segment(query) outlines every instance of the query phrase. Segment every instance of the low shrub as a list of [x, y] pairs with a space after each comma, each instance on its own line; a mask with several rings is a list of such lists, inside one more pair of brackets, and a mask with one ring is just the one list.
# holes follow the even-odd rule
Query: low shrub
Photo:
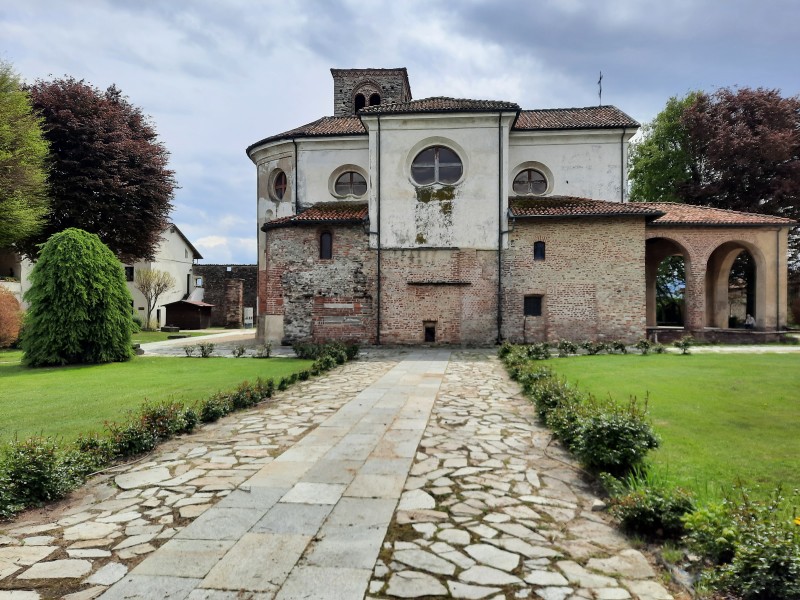
[[651, 351], [656, 354], [663, 354], [666, 352], [666, 348], [663, 344], [657, 343], [652, 345]]
[[22, 324], [22, 311], [19, 303], [14, 295], [4, 287], [0, 285], [0, 348], [12, 347], [18, 341]]
[[687, 355], [691, 354], [690, 349], [694, 342], [693, 338], [690, 336], [685, 336], [678, 340], [673, 342], [673, 346], [681, 350], [681, 355]]
[[183, 346], [183, 349], [187, 357], [192, 357], [197, 348], [195, 345], [186, 345], [188, 346]]
[[610, 352], [622, 354], [627, 354], [628, 350], [627, 351], [627, 346], [623, 341], [615, 340], [610, 342], [607, 346]]
[[585, 416], [580, 427], [580, 434], [575, 446], [575, 453], [584, 465], [597, 472], [608, 472], [616, 476], [625, 475], [635, 467], [641, 465], [648, 451], [658, 447], [659, 440], [647, 419], [646, 403], [641, 405], [634, 397], [625, 405], [612, 402], [605, 403], [601, 410]]
[[602, 342], [598, 342], [586, 341], [579, 346], [584, 349], [589, 355], [596, 355], [608, 349], [607, 345]]
[[[674, 488], [666, 480], [653, 478], [643, 469], [636, 469], [621, 482], [621, 489], [611, 490], [617, 493], [611, 497], [610, 512], [620, 523], [624, 530], [648, 539], [677, 540], [685, 533], [684, 519], [694, 508], [694, 500], [690, 493], [680, 488]], [[609, 483], [607, 478], [604, 483]]]
[[237, 345], [232, 349], [231, 354], [232, 354], [234, 358], [238, 358], [242, 357], [245, 353], [246, 352], [246, 348], [245, 346], [240, 344], [241, 345]]
[[62, 456], [53, 438], [34, 437], [23, 441], [13, 440], [4, 448], [0, 473], [3, 491], [5, 509], [0, 509], [4, 512], [15, 512], [25, 507], [39, 504], [63, 497], [70, 488], [72, 477], [63, 464]]
[[566, 356], [577, 354], [578, 350], [578, 346], [576, 343], [566, 340], [560, 340], [557, 345], [558, 355], [560, 357], [568, 357]]
[[201, 422], [206, 423], [213, 422], [230, 413], [232, 410], [231, 402], [228, 396], [222, 393], [218, 393], [211, 396], [200, 403], [198, 415]]
[[258, 346], [253, 356], [254, 358], [263, 359], [270, 358], [272, 354], [272, 346], [271, 342], [267, 342]]
[[288, 389], [290, 383], [288, 377], [284, 377], [280, 378], [277, 385], [277, 389], [280, 391], [284, 391], [284, 390]]
[[797, 600], [800, 596], [800, 519], [786, 507], [796, 506], [798, 491], [789, 503], [778, 489], [767, 501], [752, 500], [746, 491], [740, 488], [741, 500], [735, 502], [729, 499], [715, 512], [707, 516], [688, 517], [685, 521], [689, 533], [686, 539], [691, 549], [700, 552], [711, 551], [705, 556], [720, 559], [719, 564], [712, 565], [703, 574], [703, 582], [720, 592], [733, 594], [745, 600]]
[[200, 353], [201, 358], [207, 358], [211, 356], [214, 350], [214, 344], [209, 342], [205, 342], [203, 343], [199, 343], [198, 346]]
[[527, 346], [527, 354], [528, 358], [535, 360], [546, 360], [551, 358], [550, 346], [546, 341], [541, 343], [533, 344]]
[[652, 343], [646, 339], [641, 339], [635, 343], [635, 348], [643, 355], [648, 355], [652, 347]]

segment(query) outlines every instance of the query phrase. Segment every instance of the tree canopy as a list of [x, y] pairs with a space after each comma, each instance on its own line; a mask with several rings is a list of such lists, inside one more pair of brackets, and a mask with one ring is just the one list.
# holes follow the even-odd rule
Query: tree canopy
[[[743, 88], [733, 89], [723, 88], [712, 94], [693, 92], [682, 98], [671, 98], [662, 112], [650, 123], [645, 126], [643, 139], [632, 148], [630, 161], [631, 199], [641, 201], [674, 201], [791, 218], [800, 220], [800, 97], [782, 97], [779, 90]], [[792, 256], [800, 255], [800, 240], [795, 234], [791, 238]]]
[[148, 119], [113, 85], [103, 92], [83, 81], [68, 77], [51, 81], [38, 81], [29, 88], [34, 108], [39, 111], [45, 122], [45, 135], [50, 143], [53, 161], [50, 173], [51, 209], [47, 223], [40, 234], [27, 239], [21, 249], [30, 257], [37, 255], [37, 245], [54, 233], [72, 227], [95, 233], [124, 262], [153, 258], [172, 207], [171, 202], [176, 184], [173, 171], [167, 168], [169, 155]]
[[0, 62], [0, 248], [13, 245], [18, 241], [36, 234], [44, 222], [48, 207], [47, 186], [47, 172], [48, 144], [42, 134], [41, 120], [33, 111], [28, 94], [22, 88], [19, 78], [8, 64]]
[[132, 299], [125, 282], [123, 267], [111, 251], [95, 235], [72, 227], [52, 236], [44, 245], [30, 276], [31, 288], [24, 294], [29, 307], [25, 314], [21, 343], [24, 353], [24, 363], [31, 366], [61, 365], [75, 363], [99, 363], [125, 361], [132, 357], [131, 335], [134, 327], [132, 316]]

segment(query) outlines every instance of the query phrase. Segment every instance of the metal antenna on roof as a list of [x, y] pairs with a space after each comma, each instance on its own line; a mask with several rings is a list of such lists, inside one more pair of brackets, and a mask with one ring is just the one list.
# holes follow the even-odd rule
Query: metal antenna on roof
[[599, 102], [599, 106], [602, 106], [602, 81], [603, 77], [602, 72], [601, 70], [600, 73], [598, 81], [598, 86], [599, 90], [598, 92]]

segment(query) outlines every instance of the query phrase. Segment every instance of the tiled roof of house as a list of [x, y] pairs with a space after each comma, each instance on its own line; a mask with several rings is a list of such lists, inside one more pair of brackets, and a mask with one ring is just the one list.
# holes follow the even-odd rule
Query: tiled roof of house
[[366, 202], [328, 202], [318, 204], [298, 214], [280, 218], [269, 221], [262, 226], [262, 230], [297, 225], [327, 223], [340, 224], [364, 222], [368, 216], [368, 207]]
[[458, 99], [446, 97], [434, 97], [395, 103], [375, 105], [363, 108], [358, 113], [362, 115], [383, 114], [396, 114], [438, 112], [474, 112], [519, 111], [520, 107], [515, 103], [491, 100]]
[[657, 203], [630, 203], [629, 206], [649, 206], [661, 211], [663, 215], [651, 222], [652, 225], [679, 225], [728, 226], [748, 226], [781, 225], [790, 226], [797, 223], [791, 219], [769, 215], [742, 212], [717, 208], [677, 203]]
[[182, 299], [180, 300], [174, 301], [170, 303], [165, 304], [164, 306], [168, 306], [180, 304], [188, 304], [193, 306], [202, 307], [212, 307], [216, 306], [202, 301]]
[[251, 149], [262, 144], [282, 139], [313, 137], [358, 135], [365, 135], [366, 131], [360, 119], [355, 116], [346, 116], [340, 117], [326, 116], [312, 122], [284, 132], [270, 136], [250, 145], [246, 151], [249, 155]]
[[547, 197], [527, 198], [514, 197], [510, 199], [509, 210], [511, 218], [558, 218], [581, 217], [621, 216], [630, 216], [655, 217], [662, 215], [663, 211], [646, 203], [638, 204], [614, 202], [567, 196], [545, 196]]
[[514, 126], [514, 130], [554, 130], [604, 128], [639, 128], [639, 123], [616, 107], [607, 105], [595, 107], [528, 110], [521, 111]]

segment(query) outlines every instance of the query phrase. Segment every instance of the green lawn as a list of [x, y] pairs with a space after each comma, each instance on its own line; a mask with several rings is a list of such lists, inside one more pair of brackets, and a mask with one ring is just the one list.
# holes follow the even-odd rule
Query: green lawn
[[693, 489], [700, 495], [718, 496], [721, 489], [739, 481], [749, 486], [759, 485], [772, 489], [781, 483], [787, 492], [800, 486], [800, 354], [724, 355], [638, 355], [588, 356], [548, 361], [548, 365], [579, 387], [596, 395], [625, 400], [633, 395], [641, 399], [649, 397], [649, 409], [656, 429], [662, 438], [662, 445], [652, 456], [656, 473], [664, 474], [675, 483]]
[[260, 359], [137, 357], [129, 362], [98, 365], [31, 369], [20, 366], [21, 351], [0, 351], [0, 441], [40, 434], [59, 437], [69, 442], [81, 433], [101, 430], [104, 422], [123, 419], [127, 410], [139, 408], [144, 399], [155, 402], [173, 399], [190, 402], [204, 398], [215, 392], [233, 389], [244, 380], [254, 381], [257, 377], [278, 378], [309, 367], [312, 361], [289, 358]]

